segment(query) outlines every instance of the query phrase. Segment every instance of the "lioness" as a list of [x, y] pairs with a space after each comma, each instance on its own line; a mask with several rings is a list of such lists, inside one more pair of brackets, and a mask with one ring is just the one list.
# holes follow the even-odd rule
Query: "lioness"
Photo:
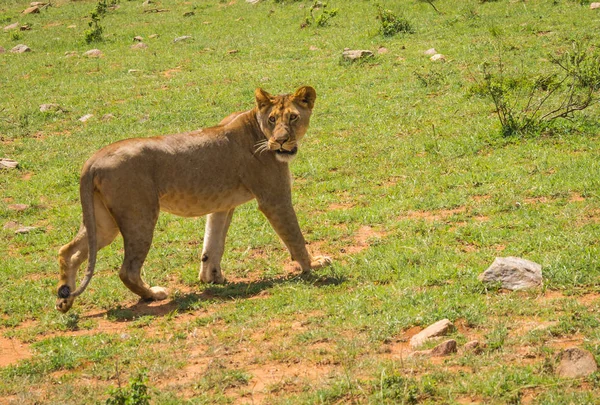
[[[140, 271], [151, 245], [154, 229], [160, 210], [187, 217], [196, 217], [208, 214], [205, 231], [199, 278], [203, 282], [224, 283], [220, 265], [226, 235], [235, 207], [256, 198], [259, 207], [285, 244], [293, 259], [299, 263], [303, 273], [330, 264], [331, 258], [323, 256], [312, 257], [307, 250], [292, 204], [291, 193], [291, 176], [288, 164], [298, 152], [298, 143], [306, 133], [317, 93], [311, 86], [300, 87], [294, 94], [273, 96], [261, 89], [255, 91], [256, 106], [249, 111], [234, 113], [224, 119], [218, 126], [170, 136], [122, 140], [105, 147], [93, 155], [84, 165], [80, 180], [80, 193], [83, 215], [83, 221], [77, 236], [59, 250], [60, 278], [56, 308], [63, 313], [69, 310], [75, 298], [85, 290], [93, 275], [98, 250], [110, 244], [120, 232], [124, 240], [124, 258], [119, 275], [124, 284], [143, 299], [160, 300], [167, 298], [166, 288], [151, 287], [142, 280]], [[76, 272], [87, 257], [88, 265], [84, 279], [76, 291]]]

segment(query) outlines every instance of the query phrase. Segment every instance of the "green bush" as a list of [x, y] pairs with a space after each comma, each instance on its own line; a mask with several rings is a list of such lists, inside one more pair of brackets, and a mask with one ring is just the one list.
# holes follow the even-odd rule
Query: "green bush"
[[398, 33], [414, 33], [415, 31], [411, 23], [406, 19], [402, 17], [399, 17], [390, 10], [384, 9], [380, 6], [378, 6], [378, 11], [377, 18], [380, 22], [379, 32], [386, 37], [394, 36]]

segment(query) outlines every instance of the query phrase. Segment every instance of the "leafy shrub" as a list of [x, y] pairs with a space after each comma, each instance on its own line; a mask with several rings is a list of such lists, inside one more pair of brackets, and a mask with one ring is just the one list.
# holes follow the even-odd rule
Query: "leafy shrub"
[[94, 9], [90, 14], [91, 21], [87, 24], [91, 27], [84, 32], [84, 36], [86, 43], [98, 42], [102, 41], [103, 27], [99, 24], [104, 17], [107, 12], [108, 8], [117, 4], [120, 0], [98, 0], [98, 1]]
[[337, 15], [338, 11], [337, 9], [327, 9], [328, 5], [327, 3], [319, 1], [315, 1], [309, 9], [309, 16], [306, 17], [302, 27], [313, 25], [319, 27], [323, 27], [329, 24], [329, 21]]
[[148, 392], [147, 381], [147, 374], [145, 370], [143, 370], [135, 377], [130, 380], [129, 386], [125, 388], [119, 387], [110, 389], [109, 392], [110, 397], [105, 402], [106, 405], [150, 405], [150, 396]]
[[554, 67], [554, 72], [534, 77], [528, 77], [522, 73], [514, 77], [507, 77], [502, 62], [494, 68], [488, 64], [483, 65], [484, 81], [478, 91], [491, 98], [495, 105], [498, 118], [505, 136], [518, 135], [542, 131], [550, 126], [552, 122], [560, 118], [571, 119], [577, 111], [581, 111], [598, 102], [600, 86], [600, 53], [596, 50], [590, 50], [578, 42], [574, 42], [570, 51], [549, 58]]
[[388, 37], [393, 36], [398, 33], [414, 33], [415, 31], [410, 22], [406, 19], [402, 17], [399, 17], [390, 10], [384, 9], [380, 6], [378, 6], [378, 13], [376, 18], [380, 21], [379, 31], [383, 36]]

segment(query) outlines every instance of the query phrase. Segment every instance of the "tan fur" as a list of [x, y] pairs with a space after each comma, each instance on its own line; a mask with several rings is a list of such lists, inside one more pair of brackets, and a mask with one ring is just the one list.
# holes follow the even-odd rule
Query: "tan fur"
[[[75, 298], [85, 290], [93, 274], [98, 250], [111, 243], [120, 231], [124, 240], [124, 260], [119, 274], [126, 287], [144, 299], [162, 300], [168, 296], [164, 287], [150, 287], [141, 279], [140, 271], [150, 247], [157, 218], [161, 210], [188, 217], [208, 215], [199, 277], [204, 282], [224, 283], [220, 265], [226, 235], [235, 207], [256, 198], [258, 205], [304, 272], [329, 264], [332, 260], [323, 256], [313, 257], [307, 251], [291, 200], [291, 179], [288, 163], [297, 152], [298, 144], [306, 132], [316, 96], [314, 89], [307, 86], [299, 89], [292, 95], [272, 96], [261, 89], [255, 90], [256, 106], [252, 110], [230, 114], [216, 127], [162, 137], [129, 139], [106, 146], [91, 157], [83, 167], [80, 184], [83, 222], [76, 237], [59, 251], [60, 278], [56, 308], [63, 313], [69, 310]], [[84, 280], [75, 292], [76, 272], [87, 258], [88, 266]]]

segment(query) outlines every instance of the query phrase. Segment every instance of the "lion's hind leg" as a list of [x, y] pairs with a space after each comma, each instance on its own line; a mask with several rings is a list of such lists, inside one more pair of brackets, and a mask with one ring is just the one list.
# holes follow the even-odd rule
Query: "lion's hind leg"
[[[124, 215], [116, 215], [119, 226], [124, 242], [124, 259], [119, 273], [119, 277], [129, 290], [146, 300], [162, 300], [168, 297], [167, 290], [163, 287], [151, 287], [141, 279], [141, 270], [152, 243], [154, 229], [158, 218], [158, 202], [155, 207], [145, 206], [149, 209], [130, 210], [126, 209]], [[136, 216], [132, 216], [128, 212], [136, 212]]]
[[[74, 298], [68, 295], [76, 289], [76, 278], [78, 269], [88, 258], [89, 250], [87, 232], [82, 224], [75, 238], [59, 250], [59, 265], [60, 271], [58, 289], [58, 299], [56, 303], [56, 309], [62, 312], [66, 312], [71, 308]], [[99, 195], [94, 195], [94, 206], [96, 222], [96, 230], [98, 249], [99, 250], [108, 245], [115, 239], [119, 232], [118, 228], [112, 216], [103, 203]]]

